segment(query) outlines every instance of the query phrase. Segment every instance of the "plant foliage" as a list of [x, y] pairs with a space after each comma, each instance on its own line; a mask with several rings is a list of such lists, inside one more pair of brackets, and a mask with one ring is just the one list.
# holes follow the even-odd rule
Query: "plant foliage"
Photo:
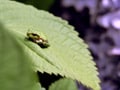
[[63, 78], [65, 79], [61, 79], [52, 84], [49, 88], [49, 90], [78, 90], [77, 87], [76, 83], [74, 82], [76, 81], [72, 81], [74, 80]]
[[49, 10], [50, 6], [53, 4], [54, 0], [16, 0], [14, 1], [18, 1], [23, 3], [32, 5], [39, 9], [45, 10]]
[[40, 86], [38, 83], [37, 85], [37, 81], [35, 73], [31, 67], [31, 64], [29, 60], [28, 62], [28, 56], [24, 54], [25, 52], [21, 46], [19, 40], [15, 39], [14, 35], [7, 29], [3, 28], [3, 27], [0, 23], [0, 90], [41, 90]]
[[[66, 77], [74, 79], [79, 81], [85, 85], [94, 89], [95, 90], [100, 90], [99, 83], [100, 82], [97, 76], [99, 74], [96, 70], [95, 63], [93, 62], [89, 52], [87, 49], [88, 48], [86, 44], [78, 37], [78, 33], [74, 30], [74, 28], [67, 24], [67, 22], [44, 11], [38, 10], [31, 6], [18, 3], [14, 1], [2, 0], [0, 0], [0, 20], [13, 36], [19, 41], [22, 46], [18, 48], [20, 49], [14, 48], [18, 50], [25, 50], [25, 55], [30, 58], [28, 59], [33, 62], [33, 67], [35, 71], [46, 72], [50, 74], [54, 73], [55, 75], [59, 74]], [[37, 44], [30, 41], [26, 39], [28, 30], [30, 30], [33, 32], [41, 32], [45, 34], [47, 38], [50, 45], [49, 47], [44, 49], [42, 48]], [[9, 38], [9, 35], [5, 37]], [[17, 42], [13, 42], [14, 45]], [[2, 36], [0, 39], [3, 39]], [[0, 33], [2, 33], [1, 31], [0, 29]], [[20, 55], [20, 56], [24, 58], [24, 57]]]

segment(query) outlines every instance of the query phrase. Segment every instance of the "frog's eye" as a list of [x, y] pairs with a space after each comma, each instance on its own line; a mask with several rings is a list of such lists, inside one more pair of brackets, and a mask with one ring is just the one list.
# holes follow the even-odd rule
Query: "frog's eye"
[[32, 33], [33, 36], [38, 37], [39, 37], [39, 35], [34, 33]]

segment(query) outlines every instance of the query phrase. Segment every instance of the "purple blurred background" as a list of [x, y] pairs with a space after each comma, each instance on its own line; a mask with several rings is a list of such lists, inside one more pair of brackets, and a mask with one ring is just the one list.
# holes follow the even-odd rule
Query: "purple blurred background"
[[[54, 15], [59, 16], [68, 21], [69, 23], [70, 24], [74, 26], [76, 30], [80, 33], [80, 37], [84, 39], [85, 41], [89, 46], [89, 50], [90, 50], [95, 62], [96, 62], [100, 75], [99, 76], [101, 80], [101, 86], [102, 90], [120, 90], [120, 0], [55, 0], [55, 2], [52, 6], [50, 10]], [[91, 90], [80, 84], [78, 84], [79, 90]]]

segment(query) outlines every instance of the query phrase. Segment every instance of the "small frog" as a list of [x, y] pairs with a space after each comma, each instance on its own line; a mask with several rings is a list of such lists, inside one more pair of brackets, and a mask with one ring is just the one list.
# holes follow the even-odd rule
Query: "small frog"
[[29, 40], [37, 44], [42, 48], [46, 48], [50, 46], [48, 42], [48, 41], [43, 33], [37, 34], [38, 33], [28, 32], [27, 33], [28, 40]]

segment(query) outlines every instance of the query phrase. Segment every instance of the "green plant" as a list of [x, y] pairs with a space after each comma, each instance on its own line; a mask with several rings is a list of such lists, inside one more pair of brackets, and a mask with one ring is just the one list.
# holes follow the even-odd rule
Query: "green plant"
[[[4, 0], [0, 0], [0, 20], [1, 24], [0, 33], [0, 55], [1, 67], [2, 67], [0, 74], [0, 78], [1, 80], [3, 75], [5, 79], [7, 74], [9, 78], [9, 71], [8, 73], [3, 73], [2, 71], [7, 72], [10, 69], [2, 63], [5, 57], [7, 61], [4, 63], [11, 65], [19, 65], [19, 67], [11, 68], [10, 72], [12, 75], [16, 72], [11, 72], [15, 70], [15, 71], [19, 71], [22, 73], [26, 73], [25, 75], [23, 74], [23, 80], [19, 74], [19, 73], [14, 75], [16, 76], [14, 77], [19, 77], [22, 83], [18, 83], [20, 84], [15, 86], [20, 87], [22, 86], [18, 86], [24, 84], [24, 79], [26, 79], [25, 76], [31, 77], [27, 80], [32, 80], [28, 82], [28, 83], [35, 80], [34, 77], [35, 74], [29, 73], [29, 71], [32, 72], [34, 69], [34, 72], [38, 71], [42, 73], [45, 72], [52, 74], [64, 76], [67, 78], [72, 78], [70, 79], [76, 80], [89, 87], [93, 88], [93, 90], [100, 90], [99, 81], [100, 83], [98, 76], [97, 78], [98, 73], [96, 70], [95, 63], [90, 59], [92, 59], [88, 50], [87, 51], [88, 46], [78, 37], [78, 33], [76, 32], [72, 26], [68, 25], [68, 23], [67, 22], [44, 11], [40, 10], [38, 10], [29, 5], [25, 5], [14, 1]], [[43, 49], [37, 44], [25, 38], [28, 36], [26, 35], [29, 29], [33, 31], [34, 32], [40, 32], [44, 33], [47, 37], [48, 41], [50, 45], [49, 47]], [[1, 85], [0, 88], [2, 90], [17, 90], [16, 88], [9, 88], [5, 89], [6, 85], [8, 81], [7, 79], [1, 81], [2, 84], [5, 81], [3, 88]], [[36, 81], [31, 85], [36, 88], [32, 89], [31, 90], [37, 90], [40, 85], [36, 86], [37, 81]], [[28, 90], [30, 88], [27, 84], [28, 88], [20, 89], [18, 90]], [[13, 76], [13, 80], [12, 82], [16, 83], [20, 81], [19, 80], [15, 81]], [[24, 63], [25, 61], [27, 62], [31, 62], [30, 64]], [[26, 69], [31, 66], [30, 70], [27, 70]], [[22, 72], [18, 69], [20, 69], [23, 68]], [[8, 63], [9, 60], [14, 60], [10, 62], [9, 61]], [[14, 83], [8, 83], [11, 85]], [[13, 45], [10, 47], [11, 43]], [[51, 89], [49, 90], [55, 90], [53, 89], [49, 88]], [[13, 55], [11, 52], [12, 49]], [[4, 66], [5, 67], [5, 71], [4, 70]], [[30, 76], [33, 75], [33, 77]], [[64, 79], [63, 82], [65, 82]], [[3, 26], [4, 28], [1, 27]], [[11, 48], [10, 50], [8, 49]], [[13, 63], [16, 62], [15, 64]], [[25, 71], [24, 70], [25, 67]]]
[[17, 1], [27, 4], [32, 5], [39, 9], [45, 10], [49, 10], [50, 6], [53, 4], [54, 0], [14, 0]]

